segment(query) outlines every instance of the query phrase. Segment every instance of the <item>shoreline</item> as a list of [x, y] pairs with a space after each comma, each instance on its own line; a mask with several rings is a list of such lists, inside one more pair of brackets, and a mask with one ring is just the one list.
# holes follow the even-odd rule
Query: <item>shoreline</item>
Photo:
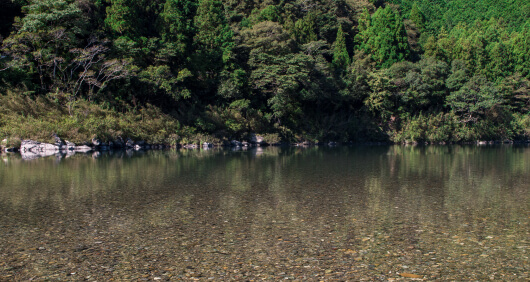
[[318, 146], [334, 147], [345, 146], [383, 146], [400, 145], [404, 146], [461, 145], [475, 145], [479, 146], [500, 145], [521, 145], [530, 144], [530, 140], [481, 141], [469, 142], [403, 142], [399, 143], [391, 142], [317, 142], [319, 143], [304, 141], [306, 142], [290, 143], [285, 142], [281, 143], [268, 144], [262, 141], [258, 142], [253, 142], [233, 140], [214, 144], [206, 142], [202, 143], [193, 143], [183, 144], [177, 143], [173, 145], [167, 144], [149, 144], [144, 141], [133, 141], [129, 138], [124, 142], [117, 140], [114, 142], [102, 142], [96, 139], [80, 144], [75, 144], [71, 142], [61, 140], [59, 137], [55, 136], [56, 143], [48, 143], [31, 140], [23, 140], [20, 146], [16, 147], [8, 147], [4, 145], [6, 140], [2, 140], [0, 147], [0, 154], [21, 154], [23, 159], [29, 160], [52, 156], [67, 157], [77, 154], [87, 154], [91, 153], [97, 157], [102, 153], [107, 152], [117, 152], [124, 151], [128, 153], [137, 152], [143, 152], [153, 150], [181, 149], [192, 150], [207, 150], [217, 148], [221, 148], [237, 150], [247, 150], [251, 148], [275, 146], [280, 147], [297, 147], [306, 148]]

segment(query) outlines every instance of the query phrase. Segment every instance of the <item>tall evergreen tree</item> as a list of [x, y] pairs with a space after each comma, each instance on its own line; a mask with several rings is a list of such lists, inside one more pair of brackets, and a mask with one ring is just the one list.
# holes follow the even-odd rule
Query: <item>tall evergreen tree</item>
[[397, 62], [407, 59], [410, 53], [406, 34], [402, 18], [398, 13], [388, 6], [384, 8], [379, 8], [371, 17], [369, 25], [364, 24], [357, 37], [357, 41], [360, 43], [359, 48], [368, 54], [370, 54], [379, 67], [386, 68]]
[[350, 63], [350, 58], [347, 50], [345, 37], [342, 28], [343, 27], [339, 25], [339, 26], [336, 39], [334, 43], [333, 59], [332, 61], [333, 65], [337, 68], [345, 69]]
[[224, 13], [224, 7], [222, 2], [217, 0], [201, 0], [198, 5], [197, 14], [194, 19], [194, 23], [196, 28], [196, 33], [194, 39], [194, 44], [199, 55], [199, 58], [204, 67], [208, 68], [208, 66], [215, 68], [228, 61], [231, 55], [233, 44], [233, 34]]
[[180, 57], [180, 63], [182, 63], [183, 57], [191, 52], [195, 29], [193, 17], [194, 17], [197, 7], [197, 3], [195, 1], [183, 0], [166, 0], [163, 11], [161, 15], [161, 37], [164, 42], [169, 45], [169, 47], [178, 53], [178, 57]]
[[425, 27], [425, 19], [423, 14], [420, 10], [416, 2], [414, 2], [414, 3], [411, 10], [409, 18], [416, 26], [419, 29], [417, 30], [423, 31]]

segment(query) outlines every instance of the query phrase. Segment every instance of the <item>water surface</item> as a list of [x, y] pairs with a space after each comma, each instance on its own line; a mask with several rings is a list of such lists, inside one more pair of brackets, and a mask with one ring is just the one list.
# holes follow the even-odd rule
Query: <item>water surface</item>
[[67, 158], [49, 157], [25, 161], [17, 155], [2, 155], [0, 165], [0, 280], [154, 280], [276, 280], [280, 279], [311, 280], [397, 280], [418, 277], [427, 280], [529, 280], [528, 258], [529, 230], [530, 147], [525, 146], [431, 146], [427, 147], [379, 146], [328, 148], [260, 148], [242, 151], [220, 150], [154, 151], [133, 155], [117, 152], [94, 156], [77, 154]]

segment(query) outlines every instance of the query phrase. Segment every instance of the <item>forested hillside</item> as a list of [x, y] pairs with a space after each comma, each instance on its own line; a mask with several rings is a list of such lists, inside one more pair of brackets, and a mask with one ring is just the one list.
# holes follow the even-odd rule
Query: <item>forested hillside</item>
[[45, 139], [54, 134], [78, 142], [95, 137], [110, 140], [119, 136], [165, 143], [200, 141], [208, 139], [247, 138], [250, 133], [263, 134], [269, 142], [286, 141], [344, 141], [449, 142], [487, 140], [526, 140], [530, 137], [530, 3], [525, 0], [430, 1], [424, 0], [299, 0], [295, 1], [259, 0], [4, 0], [0, 5], [0, 115], [0, 137]]

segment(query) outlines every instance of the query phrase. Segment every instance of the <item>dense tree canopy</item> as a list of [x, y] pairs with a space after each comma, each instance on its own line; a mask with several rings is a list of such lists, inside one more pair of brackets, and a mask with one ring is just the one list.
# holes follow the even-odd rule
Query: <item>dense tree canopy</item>
[[530, 133], [530, 7], [528, 1], [401, 0], [379, 1], [319, 0], [310, 1], [128, 0], [11, 0], [0, 3], [0, 93], [15, 92], [29, 99], [47, 99], [65, 109], [69, 117], [79, 113], [77, 102], [84, 101], [120, 114], [153, 107], [189, 129], [187, 134], [209, 134], [224, 138], [246, 137], [251, 132], [277, 134], [285, 140], [315, 140], [458, 141], [470, 141], [482, 138], [505, 139], [528, 138]]

